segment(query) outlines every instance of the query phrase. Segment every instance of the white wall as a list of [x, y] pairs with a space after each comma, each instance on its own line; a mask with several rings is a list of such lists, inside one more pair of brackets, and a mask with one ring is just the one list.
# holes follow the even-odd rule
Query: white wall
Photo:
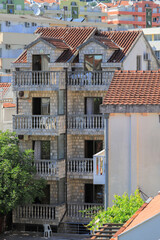
[[118, 240], [152, 240], [159, 240], [160, 236], [160, 229], [159, 225], [160, 221], [160, 214], [159, 214], [155, 216], [154, 217], [131, 229], [130, 230], [123, 233], [118, 237]]
[[109, 204], [111, 206], [114, 194], [122, 195], [124, 192], [133, 193], [138, 186], [149, 196], [155, 196], [160, 189], [160, 147], [160, 129], [159, 114], [150, 114], [146, 116], [139, 114], [132, 114], [129, 116], [125, 114], [117, 114], [109, 117]]
[[148, 70], [148, 62], [146, 61], [144, 61], [143, 57], [144, 53], [149, 53], [151, 57], [151, 70], [158, 70], [158, 68], [159, 68], [155, 59], [153, 55], [152, 54], [151, 50], [148, 46], [146, 41], [145, 40], [144, 36], [142, 35], [137, 42], [128, 55], [125, 59], [123, 63], [123, 69], [126, 70], [136, 70], [136, 59], [137, 55], [141, 55], [142, 63], [142, 69], [140, 70]]

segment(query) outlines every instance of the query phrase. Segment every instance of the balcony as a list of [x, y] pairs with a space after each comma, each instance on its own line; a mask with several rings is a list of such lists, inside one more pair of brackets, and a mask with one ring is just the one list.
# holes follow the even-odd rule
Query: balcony
[[13, 73], [13, 77], [12, 81], [13, 85], [13, 90], [16, 91], [51, 91], [65, 88], [65, 72], [55, 71], [14, 71]]
[[105, 150], [103, 150], [99, 152], [93, 156], [93, 163], [94, 167], [93, 178], [93, 183], [96, 184], [105, 184]]
[[85, 159], [72, 159], [67, 161], [67, 169], [68, 177], [70, 178], [74, 178], [74, 179], [78, 178], [85, 179], [93, 179], [93, 159], [87, 158], [83, 158]]
[[65, 160], [35, 160], [34, 165], [36, 169], [36, 173], [38, 177], [42, 177], [46, 179], [47, 180], [57, 180], [61, 178], [65, 177]]
[[[73, 222], [77, 220], [79, 221], [80, 219], [80, 221], [89, 222], [91, 219], [93, 213], [93, 215], [96, 214], [103, 206], [103, 204], [97, 203], [69, 203], [67, 204], [68, 208], [67, 215], [67, 220], [72, 222], [73, 220]], [[87, 210], [88, 208], [90, 211], [90, 217], [86, 214], [79, 211]]]
[[73, 72], [68, 72], [68, 77], [67, 81], [68, 87], [69, 90], [73, 90], [78, 91], [82, 90], [96, 91], [100, 90], [104, 91], [109, 89], [108, 88], [110, 84], [114, 74], [114, 71], [100, 71], [92, 72], [80, 71], [77, 71]]
[[58, 225], [58, 224], [62, 217], [65, 211], [65, 204], [57, 205], [53, 205], [35, 204], [31, 204], [33, 205], [20, 206], [16, 208], [13, 212], [13, 223], [16, 223], [41, 224], [47, 223], [53, 225]]
[[100, 115], [74, 115], [68, 116], [68, 124], [67, 126], [69, 135], [70, 134], [81, 134], [79, 135], [86, 134], [90, 134], [103, 135], [104, 127], [104, 122], [103, 115], [99, 114]]
[[64, 115], [60, 116], [44, 115], [13, 115], [13, 131], [14, 131], [19, 135], [53, 135], [55, 136], [65, 133], [65, 117]]

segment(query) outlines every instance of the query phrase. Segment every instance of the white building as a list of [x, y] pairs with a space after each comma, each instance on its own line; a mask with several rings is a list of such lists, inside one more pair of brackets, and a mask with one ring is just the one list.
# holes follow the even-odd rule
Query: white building
[[106, 127], [105, 134], [106, 145], [105, 146], [105, 156], [107, 161], [108, 167], [106, 170], [107, 177], [105, 181], [107, 194], [108, 194], [108, 204], [111, 205], [114, 194], [122, 195], [125, 191], [130, 194], [134, 192], [136, 188], [140, 188], [143, 192], [149, 196], [153, 196], [158, 192], [159, 188], [160, 176], [159, 172], [160, 164], [160, 150], [159, 146], [160, 138], [160, 96], [159, 92], [160, 82], [160, 71], [116, 71], [101, 108], [101, 112], [104, 114]]

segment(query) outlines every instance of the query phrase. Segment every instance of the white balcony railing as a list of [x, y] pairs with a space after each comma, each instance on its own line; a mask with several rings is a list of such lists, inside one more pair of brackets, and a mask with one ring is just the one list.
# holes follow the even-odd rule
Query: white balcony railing
[[85, 158], [86, 159], [80, 159], [68, 160], [67, 163], [67, 171], [70, 173], [80, 173], [84, 174], [93, 173], [93, 159], [89, 159]]
[[39, 159], [41, 160], [35, 160], [34, 163], [34, 167], [35, 165], [37, 175], [44, 178], [53, 178], [53, 177], [57, 178], [61, 178], [65, 176], [65, 161], [64, 159], [58, 160], [43, 160]]
[[18, 206], [13, 212], [13, 223], [27, 223], [42, 224], [46, 223], [55, 224], [57, 225], [61, 219], [65, 211], [66, 207], [65, 207], [66, 205], [65, 204], [55, 205], [37, 204], [31, 204], [33, 205]]
[[26, 131], [30, 131], [30, 134], [32, 134], [32, 132], [41, 132], [48, 133], [46, 132], [58, 133], [58, 131], [64, 131], [65, 127], [64, 116], [43, 115], [42, 115], [13, 115], [13, 127], [14, 131], [18, 132], [20, 134], [24, 134], [28, 132]]
[[52, 161], [54, 160], [35, 160], [34, 164], [36, 168], [36, 173], [41, 176], [43, 177], [48, 176], [56, 176], [57, 172], [57, 167], [56, 160]]
[[68, 129], [104, 129], [104, 124], [103, 115], [99, 115], [101, 114], [97, 115], [74, 115], [68, 116]]
[[34, 219], [51, 220], [55, 220], [56, 214], [55, 215], [55, 210], [56, 206], [48, 205], [36, 204], [32, 204], [34, 205], [19, 206], [15, 211], [15, 218], [18, 219]]
[[35, 87], [40, 87], [45, 90], [47, 88], [52, 88], [50, 89], [58, 88], [62, 83], [64, 86], [65, 80], [65, 72], [61, 71], [62, 72], [58, 71], [14, 71], [13, 74], [13, 80], [12, 78], [13, 85], [13, 89], [15, 88], [19, 88], [19, 89], [23, 88], [23, 90], [29, 90]]
[[114, 71], [100, 71], [92, 72], [80, 71], [77, 71], [73, 72], [68, 72], [68, 85], [71, 86], [90, 86], [105, 86], [110, 84], [114, 74]]
[[[99, 209], [103, 207], [103, 204], [93, 203], [84, 203], [80, 204], [76, 203], [68, 203], [68, 209], [67, 216], [71, 218], [82, 219], [87, 219], [87, 218], [89, 219], [95, 214], [99, 211]], [[80, 212], [84, 210], [89, 210], [89, 214], [90, 215]]]

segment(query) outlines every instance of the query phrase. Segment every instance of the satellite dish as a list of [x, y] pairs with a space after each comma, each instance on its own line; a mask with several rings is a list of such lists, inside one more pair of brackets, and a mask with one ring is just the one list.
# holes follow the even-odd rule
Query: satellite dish
[[38, 8], [34, 8], [34, 13], [36, 16], [40, 15], [41, 12], [39, 8], [37, 7]]

